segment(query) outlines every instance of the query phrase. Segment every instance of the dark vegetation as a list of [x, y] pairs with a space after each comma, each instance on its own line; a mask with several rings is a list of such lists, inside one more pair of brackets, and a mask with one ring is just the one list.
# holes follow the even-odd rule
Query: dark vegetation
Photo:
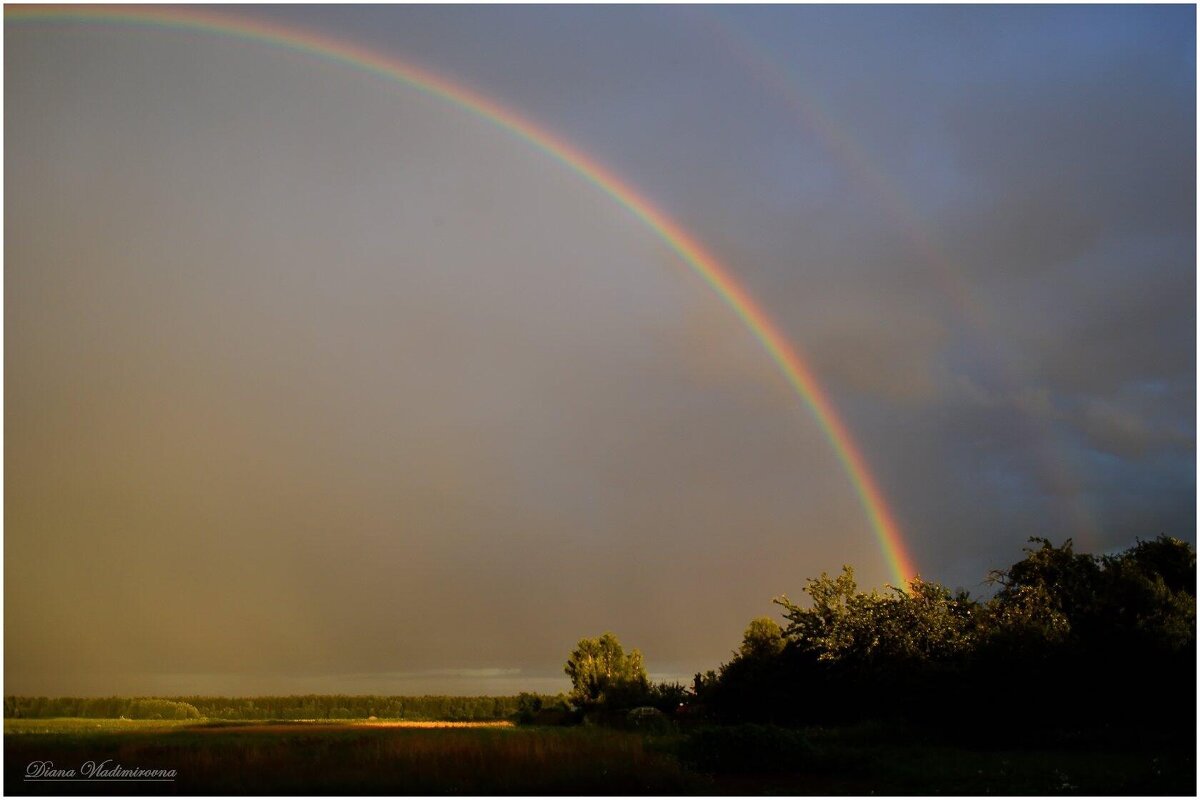
[[83, 698], [5, 697], [5, 719], [70, 717], [149, 719], [298, 720], [331, 719], [367, 719], [373, 717], [384, 719], [471, 721], [511, 719], [518, 711], [518, 697], [319, 695], [297, 696], [224, 697], [188, 696], [165, 698]]
[[1114, 555], [1096, 556], [1074, 552], [1070, 539], [1060, 546], [1035, 538], [1021, 561], [988, 577], [997, 591], [986, 601], [920, 578], [886, 591], [859, 591], [850, 566], [834, 577], [824, 574], [806, 583], [807, 605], [779, 597], [784, 625], [766, 616], [751, 621], [732, 659], [715, 670], [696, 675], [692, 687], [649, 683], [638, 650], [626, 654], [613, 634], [581, 640], [565, 666], [574, 688], [569, 700], [584, 713], [601, 714], [643, 706], [655, 707], [680, 719], [726, 724], [841, 725], [876, 720], [969, 732], [973, 738], [1102, 727], [1150, 725], [1194, 740], [1196, 667], [1195, 550], [1180, 540], [1160, 536]]
[[564, 667], [573, 687], [570, 695], [492, 698], [319, 696], [256, 698], [76, 699], [6, 698], [6, 717], [117, 716], [146, 719], [384, 719], [515, 720], [517, 728], [482, 730], [365, 729], [342, 726], [219, 728], [208, 722], [154, 731], [86, 731], [6, 736], [6, 790], [30, 792], [45, 788], [21, 783], [17, 769], [35, 757], [70, 764], [109, 753], [123, 763], [180, 768], [179, 792], [517, 794], [725, 793], [856, 794], [1194, 794], [1196, 730], [1195, 551], [1185, 542], [1160, 536], [1113, 555], [1091, 556], [1036, 538], [1018, 563], [990, 575], [995, 594], [985, 600], [920, 579], [885, 592], [858, 590], [851, 569], [809, 580], [805, 605], [779, 597], [783, 625], [766, 616], [752, 621], [728, 663], [695, 678], [692, 687], [649, 682], [640, 651], [626, 651], [612, 633], [579, 641]]
[[[920, 578], [885, 592], [860, 591], [848, 566], [836, 578], [825, 574], [807, 583], [808, 604], [779, 598], [784, 625], [764, 616], [751, 621], [732, 660], [696, 678], [686, 694], [677, 686], [649, 684], [637, 650], [626, 657], [612, 635], [581, 641], [566, 665], [580, 712], [619, 722], [619, 710], [643, 705], [660, 708], [687, 733], [677, 748], [682, 763], [699, 772], [724, 776], [779, 776], [778, 790], [805, 792], [787, 776], [889, 776], [890, 784], [861, 784], [868, 791], [998, 791], [1122, 793], [1194, 792], [1196, 731], [1196, 562], [1194, 548], [1179, 540], [1161, 536], [1108, 556], [1076, 553], [1070, 540], [1060, 546], [1035, 538], [1020, 561], [988, 576], [996, 592], [986, 601]], [[981, 782], [929, 759], [934, 752], [952, 762], [987, 764], [974, 774], [991, 776]]]
[[723, 723], [844, 724], [879, 718], [1001, 741], [1053, 731], [1147, 726], [1194, 742], [1196, 720], [1195, 551], [1182, 541], [1160, 536], [1115, 555], [1098, 557], [1074, 552], [1070, 541], [1058, 547], [1036, 538], [1021, 561], [989, 576], [999, 591], [985, 602], [921, 579], [884, 593], [859, 591], [848, 566], [837, 578], [826, 575], [809, 581], [807, 607], [780, 597], [785, 626], [764, 618], [750, 624], [739, 652], [718, 670], [696, 676], [693, 691], [706, 716]]

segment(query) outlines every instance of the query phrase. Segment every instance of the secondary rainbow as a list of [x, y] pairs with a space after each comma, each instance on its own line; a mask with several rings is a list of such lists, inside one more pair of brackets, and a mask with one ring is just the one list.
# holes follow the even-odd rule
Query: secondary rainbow
[[[991, 345], [999, 340], [997, 316], [979, 297], [931, 225], [852, 130], [840, 121], [808, 86], [803, 74], [792, 68], [768, 44], [758, 41], [748, 30], [711, 6], [687, 7], [687, 15], [712, 41], [716, 48], [741, 65], [773, 97], [791, 112], [802, 128], [814, 132], [873, 201], [892, 218], [897, 230], [909, 239], [914, 251], [939, 279], [933, 285], [944, 293], [949, 307], [963, 325], [973, 331], [980, 345]], [[1079, 475], [1069, 462], [1069, 448], [1044, 416], [1024, 414], [1021, 419], [1030, 436], [1031, 452], [1038, 453], [1047, 477], [1066, 491], [1058, 493], [1076, 541], [1093, 541], [1099, 526]], [[997, 350], [986, 346], [974, 366], [990, 368], [994, 380], [1013, 395], [1023, 390], [1010, 362]]]
[[916, 574], [896, 522], [862, 454], [796, 346], [790, 343], [756, 300], [736, 280], [731, 271], [704, 249], [701, 244], [618, 176], [549, 131], [471, 89], [449, 81], [425, 69], [335, 38], [296, 28], [192, 8], [5, 5], [5, 22], [61, 21], [118, 24], [213, 33], [281, 47], [397, 81], [487, 119], [540, 149], [622, 204], [667, 243], [730, 306], [779, 367], [784, 376], [812, 412], [855, 489], [896, 584], [903, 587]]

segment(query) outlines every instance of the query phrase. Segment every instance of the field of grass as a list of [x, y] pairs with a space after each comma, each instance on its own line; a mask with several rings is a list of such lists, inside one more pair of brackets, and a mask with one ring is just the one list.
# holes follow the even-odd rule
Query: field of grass
[[650, 747], [642, 736], [604, 729], [582, 728], [449, 727], [387, 726], [351, 723], [210, 725], [136, 723], [128, 727], [92, 726], [98, 720], [40, 720], [42, 733], [31, 735], [36, 726], [5, 727], [5, 791], [9, 794], [61, 794], [65, 783], [25, 783], [23, 773], [28, 762], [50, 760], [58, 767], [77, 767], [86, 761], [110, 759], [128, 768], [176, 769], [175, 783], [87, 785], [88, 792], [112, 788], [114, 793], [198, 793], [495, 794], [576, 794], [582, 791], [629, 794], [666, 794], [704, 792], [710, 785], [704, 777], [687, 771], [669, 754]]
[[[753, 758], [714, 764], [697, 759], [696, 733], [653, 736], [598, 727], [432, 727], [389, 721], [237, 722], [48, 719], [5, 721], [5, 792], [9, 794], [61, 794], [76, 788], [87, 793], [148, 794], [608, 794], [1194, 794], [1196, 760], [1186, 744], [1155, 743], [1141, 736], [1121, 744], [1110, 738], [1069, 739], [1014, 746], [970, 746], [970, 736], [932, 740], [887, 725], [807, 730], [786, 740], [804, 748], [783, 751], [766, 770]], [[24, 772], [30, 761], [53, 761], [57, 768], [78, 768], [85, 762], [109, 759], [127, 768], [176, 769], [174, 783], [65, 784], [24, 782]]]

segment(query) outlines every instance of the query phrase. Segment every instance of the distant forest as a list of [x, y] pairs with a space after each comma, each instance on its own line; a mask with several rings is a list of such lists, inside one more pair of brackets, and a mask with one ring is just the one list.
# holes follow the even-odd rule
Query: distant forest
[[623, 720], [630, 709], [658, 709], [664, 721], [822, 725], [886, 719], [961, 731], [974, 737], [1033, 730], [1147, 725], [1194, 739], [1196, 718], [1196, 555], [1189, 543], [1163, 536], [1115, 554], [1097, 556], [1075, 552], [1070, 539], [1060, 546], [1035, 538], [1019, 562], [988, 575], [997, 592], [986, 601], [920, 578], [885, 591], [860, 591], [849, 566], [836, 576], [824, 574], [807, 582], [805, 604], [778, 597], [784, 625], [767, 616], [752, 620], [728, 663], [696, 676], [691, 686], [648, 682], [640, 651], [625, 652], [613, 634], [581, 640], [565, 666], [574, 688], [570, 695], [498, 697], [309, 695], [284, 697], [56, 698], [6, 697], [6, 718], [87, 717], [145, 719], [404, 719], [489, 720], [510, 718], [544, 724]]
[[6, 697], [4, 713], [6, 718], [41, 718], [68, 717], [154, 719], [303, 720], [312, 719], [366, 719], [373, 717], [389, 719], [475, 721], [504, 719], [514, 716], [518, 709], [518, 697], [306, 695], [300, 696], [223, 697], [203, 696], [185, 696], [161, 698], [132, 698], [122, 697], [86, 698]]

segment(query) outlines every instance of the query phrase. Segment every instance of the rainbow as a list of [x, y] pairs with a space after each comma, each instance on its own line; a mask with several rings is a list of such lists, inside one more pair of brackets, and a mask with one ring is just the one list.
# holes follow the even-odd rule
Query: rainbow
[[6, 23], [55, 21], [117, 24], [210, 33], [292, 50], [401, 83], [481, 117], [523, 139], [584, 178], [621, 204], [653, 231], [724, 300], [773, 359], [788, 382], [810, 409], [856, 491], [897, 586], [905, 587], [916, 573], [895, 519], [861, 451], [796, 346], [790, 343], [766, 312], [726, 268], [693, 237], [618, 176], [549, 131], [492, 100], [422, 68], [329, 36], [296, 28], [192, 8], [172, 7], [126, 7], [5, 5]]

